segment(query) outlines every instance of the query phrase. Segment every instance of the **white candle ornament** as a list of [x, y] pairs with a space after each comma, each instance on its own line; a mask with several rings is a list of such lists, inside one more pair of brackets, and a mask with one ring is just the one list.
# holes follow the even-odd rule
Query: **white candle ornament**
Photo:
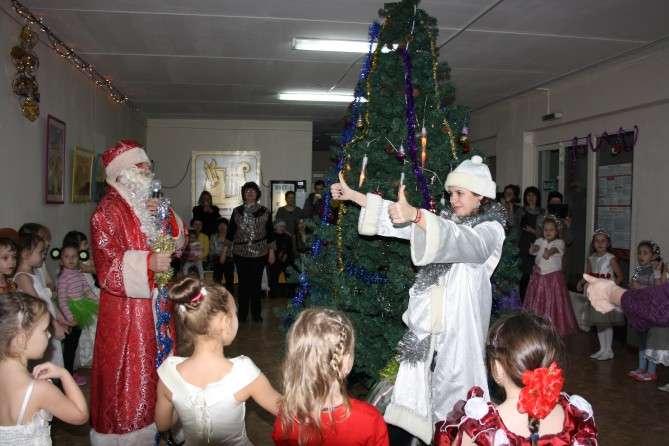
[[368, 158], [366, 153], [363, 158], [362, 163], [361, 170], [359, 178], [359, 188], [361, 188], [364, 183], [365, 179], [366, 165], [367, 167]]

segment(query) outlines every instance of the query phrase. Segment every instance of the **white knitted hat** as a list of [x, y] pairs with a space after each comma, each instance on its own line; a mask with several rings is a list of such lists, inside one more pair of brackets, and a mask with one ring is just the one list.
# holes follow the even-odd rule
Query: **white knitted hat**
[[493, 180], [488, 167], [480, 156], [476, 155], [470, 159], [464, 161], [454, 170], [448, 176], [444, 187], [455, 186], [461, 187], [479, 195], [492, 199], [496, 199], [496, 184]]

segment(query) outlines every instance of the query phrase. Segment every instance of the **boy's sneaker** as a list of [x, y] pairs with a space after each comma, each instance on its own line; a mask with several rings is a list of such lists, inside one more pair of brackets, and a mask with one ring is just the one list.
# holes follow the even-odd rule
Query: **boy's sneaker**
[[637, 369], [627, 373], [627, 377], [628, 376], [636, 380], [638, 380], [638, 377], [646, 372], [642, 369]]
[[75, 382], [78, 386], [83, 386], [87, 384], [87, 379], [83, 376], [78, 374], [74, 374], [73, 377], [73, 378]]

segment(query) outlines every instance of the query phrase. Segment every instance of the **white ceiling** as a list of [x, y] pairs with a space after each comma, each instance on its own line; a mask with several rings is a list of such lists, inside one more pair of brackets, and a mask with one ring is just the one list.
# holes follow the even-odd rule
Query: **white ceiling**
[[[111, 76], [116, 85], [137, 104], [149, 118], [237, 118], [314, 120], [320, 127], [336, 126], [345, 111], [345, 105], [310, 105], [280, 102], [276, 93], [288, 89], [328, 89], [343, 75], [358, 55], [294, 51], [289, 48], [292, 37], [311, 37], [366, 40], [368, 24], [376, 18], [383, 0], [23, 0], [35, 14], [44, 17], [48, 26], [102, 73]], [[669, 35], [669, 0], [505, 0], [442, 48], [440, 57], [451, 65], [459, 103], [476, 108], [582, 67], [644, 46]], [[439, 44], [444, 42], [496, 1], [490, 0], [422, 0], [421, 7], [438, 20], [440, 29]], [[352, 89], [359, 71], [355, 66], [339, 85], [343, 89]]]

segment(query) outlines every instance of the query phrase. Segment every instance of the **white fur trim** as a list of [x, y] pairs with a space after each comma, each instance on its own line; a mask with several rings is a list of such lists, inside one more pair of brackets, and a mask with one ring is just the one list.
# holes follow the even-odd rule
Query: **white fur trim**
[[434, 434], [434, 422], [418, 415], [406, 407], [391, 403], [387, 408], [384, 415], [384, 419], [387, 423], [401, 428], [418, 438], [427, 444], [431, 444]]
[[440, 217], [426, 210], [422, 210], [423, 217], [425, 220], [426, 228], [424, 230], [416, 225], [412, 225], [411, 238], [411, 254], [413, 263], [417, 266], [423, 266], [432, 263], [436, 256], [440, 245], [439, 238], [440, 234], [439, 221]]
[[366, 193], [367, 205], [361, 209], [358, 224], [358, 230], [361, 235], [372, 236], [377, 234], [378, 230], [380, 215], [383, 208], [383, 198], [376, 194]]
[[125, 292], [128, 297], [133, 298], [151, 298], [151, 290], [149, 285], [148, 272], [148, 267], [147, 258], [151, 253], [147, 251], [137, 251], [129, 250], [124, 253], [123, 260], [123, 277]]
[[108, 184], [112, 185], [116, 183], [116, 179], [121, 172], [125, 169], [141, 163], [151, 163], [144, 149], [139, 147], [135, 147], [122, 153], [112, 160], [109, 165], [105, 167], [106, 180]]
[[136, 431], [125, 434], [102, 434], [97, 432], [92, 428], [90, 432], [90, 444], [93, 446], [144, 446], [154, 444], [157, 431], [155, 423], [152, 424]]
[[448, 176], [445, 185], [446, 189], [450, 186], [456, 186], [461, 187], [475, 193], [492, 199], [496, 199], [496, 186], [495, 182], [479, 176], [462, 172], [453, 171]]

